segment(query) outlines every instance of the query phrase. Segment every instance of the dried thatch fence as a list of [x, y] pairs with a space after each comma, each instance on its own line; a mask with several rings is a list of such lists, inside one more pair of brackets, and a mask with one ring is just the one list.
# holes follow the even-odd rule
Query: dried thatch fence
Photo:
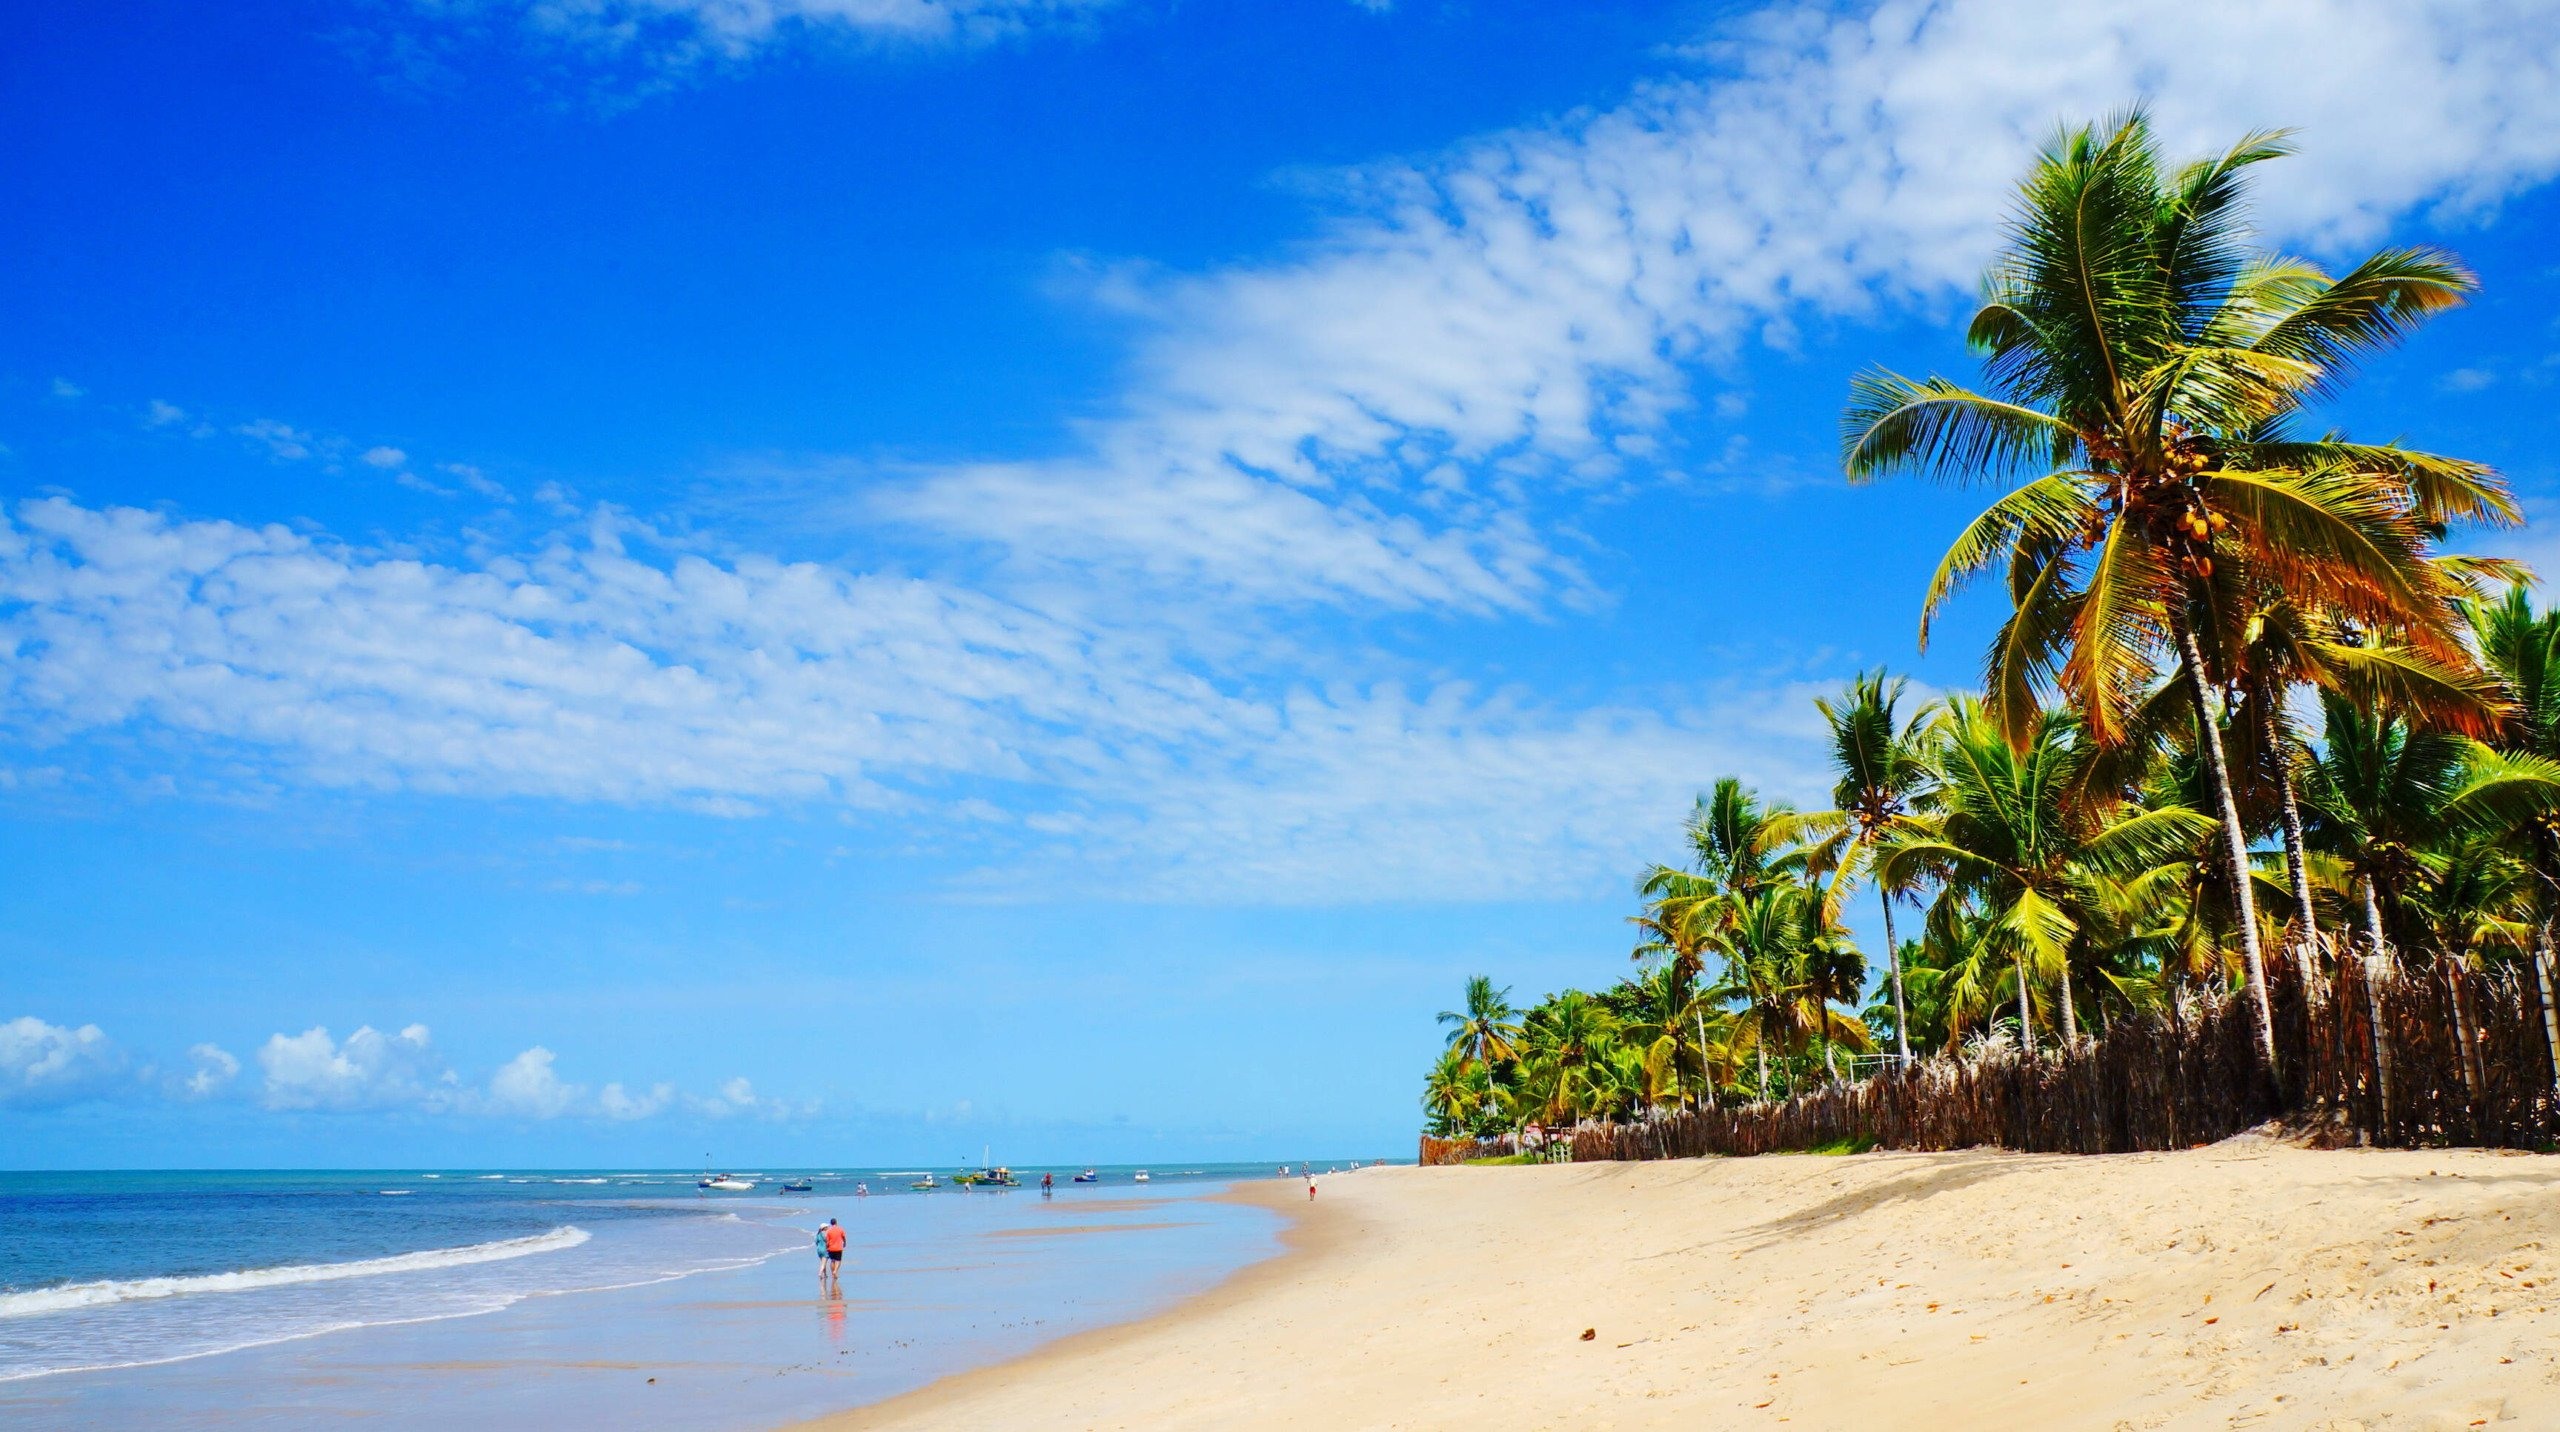
[[[2161, 1012], [2115, 1021], [2102, 1037], [2067, 1051], [1999, 1049], [1970, 1056], [1939, 1056], [1859, 1082], [1827, 1084], [1784, 1100], [1686, 1110], [1631, 1124], [1588, 1124], [1548, 1135], [1549, 1144], [1568, 1140], [1574, 1162], [1759, 1154], [1859, 1140], [1894, 1149], [1939, 1150], [1984, 1146], [2039, 1152], [2105, 1153], [2184, 1148], [2280, 1117], [2337, 1141], [2402, 1146], [2469, 1145], [2548, 1149], [2560, 1144], [2547, 992], [2529, 965], [2483, 973], [2448, 967], [2372, 974], [2351, 954], [2308, 982], [2286, 970], [2273, 979], [2280, 1075], [2271, 1083], [2258, 1063], [2246, 1000], [2218, 994], [2185, 997]], [[1521, 1151], [1514, 1138], [1477, 1142], [1424, 1138], [1420, 1162], [1435, 1165]]]

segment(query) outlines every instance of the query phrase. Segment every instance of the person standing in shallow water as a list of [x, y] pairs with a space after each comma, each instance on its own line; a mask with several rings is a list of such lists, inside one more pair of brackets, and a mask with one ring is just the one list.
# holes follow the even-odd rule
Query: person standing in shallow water
[[825, 1251], [827, 1289], [830, 1293], [841, 1295], [841, 1269], [846, 1243], [845, 1230], [832, 1217], [822, 1234]]

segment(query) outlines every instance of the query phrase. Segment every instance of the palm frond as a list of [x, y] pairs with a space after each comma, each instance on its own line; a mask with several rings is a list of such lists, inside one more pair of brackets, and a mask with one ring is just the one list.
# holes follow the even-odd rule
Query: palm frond
[[1991, 398], [1939, 378], [1913, 380], [1883, 369], [1855, 377], [1842, 422], [1843, 466], [1854, 482], [1905, 471], [1961, 484], [1999, 480], [2018, 471], [2052, 465], [2073, 439], [2069, 428], [2051, 416], [2027, 406]]

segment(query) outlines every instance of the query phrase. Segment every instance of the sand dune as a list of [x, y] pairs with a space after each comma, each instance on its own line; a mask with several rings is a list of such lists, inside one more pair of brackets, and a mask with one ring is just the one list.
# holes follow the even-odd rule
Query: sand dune
[[1970, 1153], [1445, 1170], [1371, 1170], [1329, 1178], [1311, 1211], [1294, 1182], [1247, 1191], [1302, 1215], [1293, 1252], [1160, 1319], [1066, 1341], [1031, 1357], [820, 1424], [834, 1431], [1028, 1422], [1054, 1427], [1737, 1428], [2364, 1428], [2560, 1427], [2560, 1159], [2485, 1153], [2316, 1152], [2248, 1138], [2191, 1153], [2085, 1158]]

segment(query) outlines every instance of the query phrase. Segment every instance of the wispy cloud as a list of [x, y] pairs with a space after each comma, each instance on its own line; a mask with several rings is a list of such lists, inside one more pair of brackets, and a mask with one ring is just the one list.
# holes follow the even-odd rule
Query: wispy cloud
[[[2309, 0], [2278, 6], [1893, 0], [1848, 11], [1779, 6], [1732, 25], [1692, 52], [1705, 70], [1639, 85], [1622, 103], [1476, 139], [1414, 162], [1386, 162], [1308, 181], [1325, 214], [1321, 235], [1285, 258], [1189, 274], [1104, 266], [1088, 291], [1144, 325], [1132, 384], [1074, 457], [1041, 463], [959, 465], [883, 500], [886, 514], [1001, 546], [1025, 564], [1102, 565], [1133, 578], [1244, 597], [1505, 610], [1542, 604], [1576, 586], [1539, 520], [1541, 498], [1687, 459], [1663, 447], [1666, 423], [1722, 358], [1816, 316], [1856, 313], [1898, 296], [1952, 297], [1979, 271], [2021, 162], [2059, 121], [2146, 99], [2173, 147], [2221, 144], [2253, 126], [2298, 125], [2306, 154], [2268, 172], [2266, 216], [2274, 235], [2321, 245], [2366, 237], [2413, 207], [2474, 213], [2560, 167], [2560, 14], [2523, 0]], [[2317, 39], [2319, 66], [2261, 63]]]
[[193, 419], [187, 409], [161, 398], [152, 398], [140, 409], [139, 422], [144, 428], [175, 433], [200, 440], [226, 436], [239, 439], [281, 464], [314, 464], [326, 472], [360, 472], [383, 476], [402, 486], [450, 499], [466, 492], [497, 504], [512, 504], [515, 494], [475, 465], [454, 461], [414, 461], [411, 453], [389, 443], [368, 443], [339, 434], [305, 428], [270, 416], [240, 421]]
[[1172, 894], [1214, 868], [1252, 869], [1257, 899], [1390, 898], [1475, 879], [1519, 896], [1615, 886], [1650, 829], [1629, 810], [1657, 812], [1666, 831], [1687, 791], [1712, 770], [1747, 763], [1788, 786], [1794, 731], [1762, 687], [1676, 696], [1655, 707], [1557, 708], [1513, 691], [1314, 679], [1284, 654], [1263, 665], [1229, 661], [1214, 680], [1186, 656], [1175, 631], [1055, 615], [945, 584], [667, 547], [607, 513], [529, 553], [449, 566], [338, 545], [300, 533], [38, 499], [0, 522], [0, 632], [16, 656], [0, 679], [0, 713], [21, 737], [62, 743], [111, 727], [160, 733], [173, 756], [203, 742], [226, 752], [219, 780], [260, 768], [280, 784], [669, 804], [726, 813], [809, 801], [895, 812], [919, 834], [965, 835], [996, 856], [1136, 894]]
[[[225, 780], [676, 805], [726, 813], [812, 801], [897, 812], [924, 836], [970, 831], [991, 892], [1035, 867], [1174, 898], [1203, 871], [1250, 871], [1257, 899], [1396, 897], [1473, 886], [1506, 894], [1585, 892], [1621, 881], [1640, 852], [1700, 780], [1730, 767], [1803, 791], [1806, 736], [1774, 707], [1798, 672], [1585, 705], [1473, 687], [1337, 647], [1315, 655], [1251, 639], [1306, 606], [1477, 622], [1548, 614], [1593, 592], [1558, 533], [1579, 494], [1683, 468], [1667, 428], [1729, 356], [1821, 316], [1957, 295], [1981, 263], [2020, 161], [2057, 119], [2148, 96], [2173, 146], [2222, 142], [2253, 124], [2300, 124], [2307, 156], [2270, 170], [2266, 214], [2276, 234], [2316, 244], [2356, 240], [2417, 207], [2473, 213], [2560, 165], [2560, 14], [2517, 0], [2300, 0], [2285, 7], [1896, 0], [1850, 12], [1782, 7], [1720, 31], [1683, 72], [1635, 87], [1620, 103], [1311, 181], [1321, 232], [1286, 255], [1187, 274], [1102, 266], [1088, 291], [1139, 322], [1132, 382], [1059, 460], [960, 463], [891, 482], [879, 515], [995, 558], [987, 580], [923, 579], [663, 539], [629, 517], [538, 494], [569, 525], [530, 546], [429, 560], [285, 530], [40, 499], [0, 519], [0, 720], [26, 744], [140, 729], [176, 751], [219, 751]], [[748, 44], [806, 25], [889, 23], [853, 6], [595, 4], [542, 8], [542, 24], [723, 29]], [[242, 425], [274, 452], [382, 453], [382, 470], [470, 486], [477, 473], [275, 424]], [[2311, 35], [2320, 66], [2256, 64]]]
[[410, 0], [418, 21], [430, 27], [479, 27], [494, 19], [528, 37], [565, 46], [598, 58], [640, 64], [655, 72], [679, 71], [715, 61], [738, 61], [779, 42], [845, 40], [913, 46], [973, 45], [1075, 23], [1115, 5], [1119, 0]]

